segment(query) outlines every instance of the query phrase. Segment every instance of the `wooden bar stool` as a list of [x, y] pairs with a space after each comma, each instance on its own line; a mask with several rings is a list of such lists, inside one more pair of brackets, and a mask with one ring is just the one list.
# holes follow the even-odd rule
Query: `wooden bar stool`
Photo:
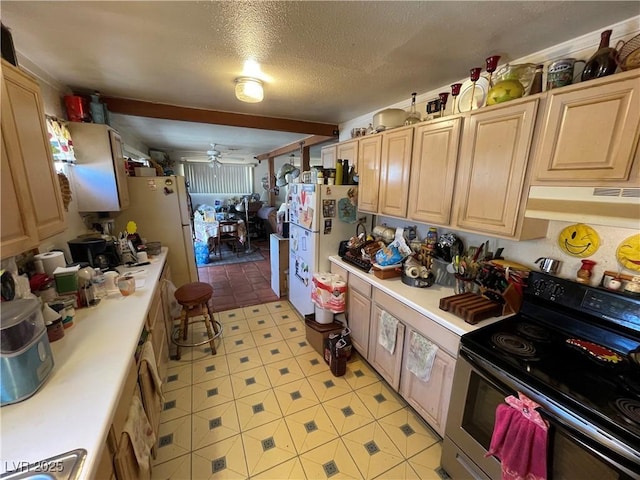
[[[222, 326], [218, 321], [214, 320], [209, 306], [209, 302], [213, 293], [213, 288], [209, 284], [201, 282], [193, 282], [184, 285], [178, 288], [175, 293], [175, 297], [177, 301], [182, 307], [180, 324], [173, 333], [172, 338], [173, 343], [177, 346], [176, 359], [180, 361], [181, 355], [181, 347], [196, 347], [209, 343], [212, 351], [212, 355], [216, 355], [215, 339], [222, 334]], [[187, 343], [188, 325], [198, 322], [204, 322], [207, 330], [207, 339], [200, 342]], [[202, 316], [204, 320], [188, 320], [197, 316]]]

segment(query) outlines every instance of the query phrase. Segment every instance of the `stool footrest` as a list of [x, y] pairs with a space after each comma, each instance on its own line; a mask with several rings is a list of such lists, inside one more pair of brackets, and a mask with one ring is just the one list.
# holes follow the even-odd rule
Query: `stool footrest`
[[[182, 325], [178, 325], [175, 327], [171, 338], [173, 343], [178, 346], [185, 347], [195, 347], [204, 345], [221, 336], [222, 332], [222, 326], [220, 322], [216, 320], [211, 320], [211, 322], [218, 326], [218, 332], [211, 337], [207, 336], [206, 339], [200, 342], [192, 343], [188, 343], [179, 338], [182, 334]], [[196, 323], [205, 323], [205, 320], [196, 320], [188, 323], [190, 325]]]

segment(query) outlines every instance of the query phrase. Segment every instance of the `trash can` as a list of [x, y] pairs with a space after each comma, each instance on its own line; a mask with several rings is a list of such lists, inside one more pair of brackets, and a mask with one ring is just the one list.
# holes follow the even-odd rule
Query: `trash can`
[[205, 265], [209, 263], [209, 252], [208, 245], [203, 242], [195, 242], [194, 246], [195, 256], [197, 266], [201, 266]]

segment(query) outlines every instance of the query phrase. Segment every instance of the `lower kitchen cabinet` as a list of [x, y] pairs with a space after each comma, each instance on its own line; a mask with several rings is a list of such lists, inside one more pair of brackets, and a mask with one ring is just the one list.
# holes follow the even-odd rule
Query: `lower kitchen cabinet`
[[[374, 288], [374, 290], [370, 321], [371, 330], [369, 344], [369, 362], [376, 370], [389, 384], [393, 389], [398, 390], [400, 381], [405, 325], [399, 319], [403, 317], [397, 314], [404, 306], [390, 296]], [[395, 333], [387, 329], [383, 332], [384, 325], [383, 317], [385, 313], [398, 320]], [[393, 347], [388, 349], [383, 346], [380, 341], [381, 331], [389, 340], [388, 346]]]
[[403, 369], [401, 373], [400, 388], [400, 394], [432, 427], [440, 435], [444, 437], [444, 431], [451, 392], [455, 363], [455, 359], [441, 348], [438, 348], [428, 381], [424, 381], [407, 369], [407, 361], [410, 349], [410, 342], [413, 331], [426, 338], [423, 334], [411, 328], [407, 328], [405, 335], [403, 361]]
[[354, 275], [350, 275], [348, 283], [347, 300], [348, 325], [351, 331], [351, 339], [354, 347], [365, 359], [369, 358], [370, 321], [371, 309], [371, 294], [372, 286]]

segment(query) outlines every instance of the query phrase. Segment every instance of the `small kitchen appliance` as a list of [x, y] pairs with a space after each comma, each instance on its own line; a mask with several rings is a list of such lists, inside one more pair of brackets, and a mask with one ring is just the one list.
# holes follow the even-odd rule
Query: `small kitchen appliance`
[[114, 268], [121, 263], [115, 243], [98, 237], [80, 237], [67, 242], [69, 247], [73, 262], [87, 262], [91, 267], [98, 268], [105, 270]]
[[0, 327], [0, 364], [1, 368], [0, 385], [0, 405], [2, 406], [22, 401], [33, 395], [43, 384], [50, 374], [54, 365], [54, 361], [49, 342], [39, 301], [35, 299], [19, 299], [9, 302], [3, 302]]

